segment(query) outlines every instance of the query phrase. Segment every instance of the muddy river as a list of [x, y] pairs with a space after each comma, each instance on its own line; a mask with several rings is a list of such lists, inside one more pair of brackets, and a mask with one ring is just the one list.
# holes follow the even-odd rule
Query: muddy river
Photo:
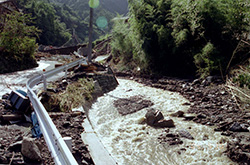
[[[221, 136], [219, 132], [213, 132], [214, 128], [197, 124], [189, 121], [183, 121], [183, 118], [171, 117], [169, 115], [179, 110], [186, 112], [189, 108], [187, 99], [176, 93], [154, 88], [148, 87], [130, 80], [118, 79], [120, 85], [114, 90], [99, 98], [89, 111], [89, 118], [94, 129], [105, 147], [118, 164], [126, 165], [151, 164], [157, 165], [174, 164], [195, 164], [199, 165], [214, 164], [235, 164], [223, 153], [226, 149], [226, 137]], [[161, 133], [164, 137], [165, 128], [157, 129], [142, 123], [142, 122], [147, 111], [147, 108], [141, 110], [135, 113], [123, 116], [119, 114], [113, 104], [114, 101], [120, 98], [127, 98], [138, 95], [142, 95], [146, 100], [150, 100], [155, 104], [149, 108], [153, 108], [161, 111], [166, 119], [170, 118], [174, 120], [176, 128], [170, 128], [170, 132], [176, 133], [178, 130], [185, 129], [195, 138], [192, 140], [181, 138], [184, 144], [176, 145], [170, 145], [166, 143], [160, 143], [158, 138]]]

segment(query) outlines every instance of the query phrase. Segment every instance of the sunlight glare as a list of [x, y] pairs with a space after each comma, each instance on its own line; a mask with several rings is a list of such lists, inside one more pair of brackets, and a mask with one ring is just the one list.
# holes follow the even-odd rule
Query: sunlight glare
[[103, 29], [107, 27], [108, 23], [107, 19], [105, 18], [107, 17], [102, 16], [100, 17], [98, 17], [98, 19], [96, 21], [97, 26], [101, 29]]
[[100, 2], [98, 1], [100, 0], [89, 0], [89, 6], [92, 8], [97, 8], [98, 7]]

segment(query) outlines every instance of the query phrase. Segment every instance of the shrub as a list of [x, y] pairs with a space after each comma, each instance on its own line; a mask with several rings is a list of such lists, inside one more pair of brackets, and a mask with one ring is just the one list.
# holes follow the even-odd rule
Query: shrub
[[[171, 10], [173, 22], [173, 34], [176, 44], [177, 48], [185, 49], [190, 51], [192, 57], [194, 57], [194, 62], [197, 68], [197, 71], [202, 77], [219, 72], [221, 68], [224, 72], [233, 52], [237, 45], [239, 37], [244, 33], [242, 32], [247, 32], [248, 25], [246, 17], [247, 17], [247, 6], [243, 4], [241, 0], [230, 0], [226, 1], [222, 0], [206, 0], [200, 1], [178, 0], [174, 0], [172, 6]], [[181, 53], [186, 54], [183, 50]]]
[[[42, 100], [41, 100], [45, 107], [48, 111], [55, 111], [70, 112], [73, 108], [77, 108], [86, 103], [86, 101], [91, 101], [92, 99], [92, 94], [94, 90], [94, 86], [93, 79], [81, 78], [76, 81], [71, 83], [72, 84], [67, 85], [66, 90], [59, 93], [53, 93], [51, 92], [46, 95], [43, 96]], [[56, 87], [62, 85], [60, 84], [54, 84], [52, 85]]]

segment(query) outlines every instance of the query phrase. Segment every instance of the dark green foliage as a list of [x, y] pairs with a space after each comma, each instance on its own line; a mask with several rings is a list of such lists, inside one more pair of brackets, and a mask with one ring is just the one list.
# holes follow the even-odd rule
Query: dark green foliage
[[8, 14], [5, 16], [1, 16], [4, 17], [4, 24], [3, 29], [0, 30], [0, 53], [1, 57], [0, 64], [0, 73], [8, 72], [25, 69], [27, 68], [36, 66], [36, 62], [33, 55], [37, 46], [35, 37], [38, 35], [39, 30], [33, 26], [31, 26], [25, 25], [30, 23], [32, 18], [28, 15], [23, 14], [16, 12], [11, 13], [13, 14]]
[[[125, 3], [119, 3], [118, 5], [118, 1], [115, 3], [117, 8], [113, 8], [113, 5], [109, 2], [113, 0], [106, 0], [104, 1], [100, 1], [100, 5], [96, 8], [94, 10], [94, 34], [93, 38], [96, 39], [100, 37], [100, 36], [110, 32], [111, 30], [112, 24], [111, 20], [115, 17], [115, 13], [121, 11], [119, 12], [123, 12], [125, 10], [121, 10], [128, 7], [128, 5], [123, 6], [121, 5]], [[76, 15], [78, 19], [79, 22], [75, 24], [77, 24], [76, 29], [77, 27], [76, 32], [78, 36], [83, 35], [80, 33], [85, 33], [84, 37], [79, 37], [83, 42], [86, 37], [87, 37], [88, 33], [89, 13], [89, 3], [88, 5], [89, 0], [83, 1], [73, 0], [67, 1], [69, 0], [52, 0], [53, 3], [58, 4], [58, 6], [67, 6], [69, 12], [69, 9], [74, 10], [69, 13]], [[104, 28], [98, 28], [96, 24], [96, 22], [99, 17], [105, 17], [107, 20], [108, 24], [109, 25]], [[108, 10], [107, 5], [110, 9], [112, 6], [113, 10]], [[127, 0], [119, 0], [119, 2], [123, 2]], [[86, 27], [85, 23], [86, 24], [88, 25]], [[61, 15], [60, 13], [59, 16]]]
[[[84, 42], [88, 41], [88, 35], [89, 13], [89, 3], [88, 5], [89, 0], [80, 1], [78, 0], [50, 0], [50, 2], [54, 3], [58, 6], [64, 9], [61, 14], [57, 14], [60, 18], [61, 22], [65, 22], [67, 26], [67, 28], [72, 30], [72, 27], [68, 26], [69, 25], [74, 25], [75, 30], [77, 35], [82, 42]], [[125, 14], [128, 10], [128, 5], [127, 0], [102, 0], [97, 8], [94, 9], [94, 29], [93, 38], [94, 40], [99, 38], [99, 37], [108, 33], [110, 33], [112, 26], [112, 21], [111, 21], [116, 15], [116, 13]], [[107, 20], [108, 24], [106, 27], [102, 28], [103, 27], [98, 27], [96, 21], [97, 21], [99, 17], [105, 17]], [[73, 22], [73, 24], [68, 21], [65, 21], [65, 19], [62, 19], [62, 15], [68, 15], [68, 18], [75, 18], [72, 20], [78, 20]]]
[[128, 24], [123, 23], [124, 20], [121, 19], [121, 20], [115, 22], [115, 26], [114, 26], [112, 35], [114, 39], [113, 38], [112, 47], [113, 54], [117, 56], [120, 55], [123, 57], [121, 58], [125, 58], [127, 59], [123, 59], [127, 62], [131, 62], [131, 61], [133, 57], [133, 45], [131, 39], [130, 39], [128, 34], [130, 33], [130, 29], [128, 28]]
[[71, 35], [66, 29], [66, 25], [63, 23], [58, 19], [57, 18], [55, 14], [56, 12], [53, 6], [47, 2], [34, 0], [22, 0], [18, 1], [18, 6], [22, 9], [23, 9], [25, 13], [29, 13], [33, 15], [31, 16], [35, 18], [32, 24], [33, 25], [37, 27], [42, 31], [39, 38], [38, 37], [38, 42], [39, 44], [50, 45], [54, 45], [59, 46], [65, 43], [71, 36]]
[[[249, 15], [249, 10], [244, 0], [204, 0], [200, 1], [186, 0], [130, 0], [130, 17], [127, 31], [134, 32], [129, 34], [124, 38], [118, 38], [114, 36], [114, 40], [120, 40], [116, 43], [122, 42], [126, 43], [128, 41], [120, 41], [123, 39], [133, 38], [132, 45], [138, 48], [138, 42], [141, 51], [137, 50], [132, 56], [139, 56], [144, 53], [149, 68], [156, 72], [171, 75], [193, 75], [197, 72], [200, 76], [204, 77], [210, 74], [216, 74], [224, 71], [232, 55], [233, 51], [237, 46], [240, 36], [249, 30], [249, 25], [248, 21]], [[118, 50], [121, 55], [123, 50]], [[132, 55], [126, 52], [128, 57]]]
[[[194, 62], [198, 70], [198, 73], [203, 77], [208, 75], [218, 73], [221, 69], [224, 71], [235, 48], [236, 48], [238, 41], [237, 37], [247, 31], [247, 26], [246, 17], [244, 11], [246, 9], [239, 0], [230, 0], [226, 1], [222, 0], [205, 0], [201, 1], [175, 0], [172, 6], [173, 31], [173, 35], [175, 40], [177, 49], [183, 49], [191, 51], [189, 52], [181, 52], [187, 55], [191, 55], [191, 57], [194, 57]], [[183, 33], [185, 33], [183, 38]]]
[[[127, 0], [99, 0], [101, 8], [107, 11], [108, 12], [114, 13], [114, 14], [118, 13], [120, 14], [124, 14], [128, 12], [128, 4]], [[67, 5], [76, 11], [77, 11], [77, 14], [81, 16], [85, 16], [89, 14], [85, 12], [85, 10], [89, 10], [88, 5], [89, 0], [51, 0], [49, 1], [58, 4], [65, 4]]]

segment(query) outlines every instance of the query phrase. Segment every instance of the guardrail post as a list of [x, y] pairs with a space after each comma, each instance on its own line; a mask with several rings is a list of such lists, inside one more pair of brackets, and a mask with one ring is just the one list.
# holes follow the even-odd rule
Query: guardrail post
[[42, 73], [43, 83], [44, 91], [47, 91], [47, 85], [46, 76], [43, 74]]
[[70, 137], [63, 137], [63, 139], [65, 142], [67, 146], [71, 152], [71, 154], [73, 150], [72, 149], [72, 138]]
[[65, 68], [65, 80], [67, 77], [67, 73], [68, 67], [66, 63]]
[[82, 62], [83, 61], [80, 61], [78, 67], [80, 67]]

